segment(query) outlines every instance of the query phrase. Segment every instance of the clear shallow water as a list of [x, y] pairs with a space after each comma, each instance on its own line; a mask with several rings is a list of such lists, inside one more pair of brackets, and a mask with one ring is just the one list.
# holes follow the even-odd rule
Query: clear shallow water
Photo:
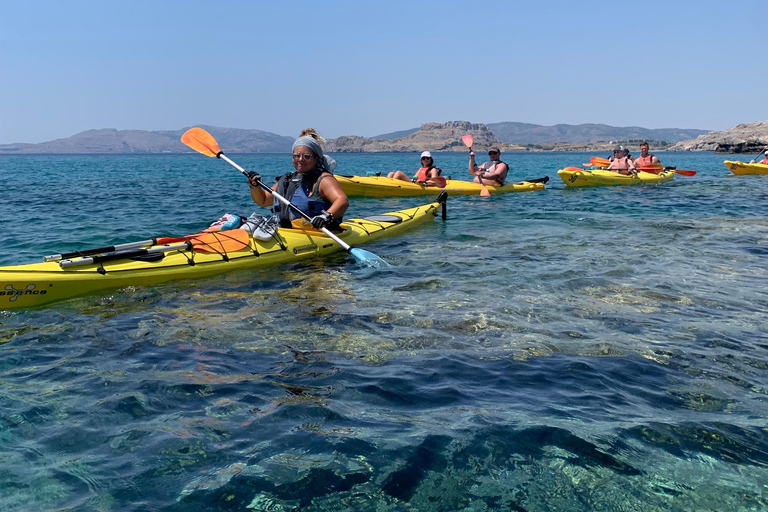
[[[662, 161], [699, 172], [656, 187], [565, 189], [555, 170], [589, 160], [582, 154], [513, 154], [512, 180], [550, 175], [547, 191], [503, 196], [449, 198], [449, 221], [435, 221], [406, 235], [364, 246], [397, 266], [390, 270], [364, 270], [342, 254], [304, 266], [288, 266], [73, 299], [45, 309], [0, 314], [0, 509], [5, 510], [612, 510], [637, 511], [765, 510], [768, 479], [766, 287], [768, 244], [768, 176], [731, 176], [718, 154], [660, 154]], [[240, 174], [224, 163], [196, 155], [172, 156], [53, 156], [0, 158], [3, 246], [0, 265], [34, 262], [44, 254], [198, 230], [227, 212], [245, 214], [256, 211]], [[342, 155], [338, 155], [340, 174], [416, 169], [418, 155]], [[286, 171], [286, 155], [231, 155], [243, 166], [271, 177]], [[356, 216], [415, 205], [423, 198], [355, 199], [349, 215]], [[466, 154], [435, 156], [447, 175], [465, 176]]]

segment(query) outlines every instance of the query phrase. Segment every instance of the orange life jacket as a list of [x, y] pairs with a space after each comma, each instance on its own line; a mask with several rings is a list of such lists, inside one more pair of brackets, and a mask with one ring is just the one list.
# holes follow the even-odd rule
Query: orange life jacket
[[763, 159], [761, 162], [758, 163], [768, 165], [768, 158]]
[[[650, 154], [646, 157], [640, 156], [636, 159], [636, 165], [639, 166], [648, 166], [652, 164], [652, 160], [655, 155], [648, 153]], [[644, 158], [648, 160], [644, 162]]]
[[429, 173], [430, 170], [435, 167], [432, 166], [428, 167], [423, 167], [418, 170], [416, 174], [416, 181], [420, 181], [421, 182], [426, 181], [430, 178]]
[[629, 158], [627, 157], [615, 158], [609, 167], [609, 170], [629, 170]]

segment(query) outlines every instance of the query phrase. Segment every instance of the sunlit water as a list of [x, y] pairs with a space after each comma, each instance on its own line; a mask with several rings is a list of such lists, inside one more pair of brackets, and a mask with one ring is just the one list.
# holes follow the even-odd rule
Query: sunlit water
[[[550, 175], [547, 191], [498, 196], [449, 198], [448, 222], [436, 220], [398, 238], [384, 239], [364, 247], [395, 266], [391, 269], [363, 269], [344, 253], [300, 266], [287, 266], [81, 297], [36, 310], [0, 314], [0, 510], [193, 511], [213, 510], [464, 511], [759, 511], [768, 509], [768, 347], [767, 324], [768, 176], [731, 176], [718, 154], [660, 154], [663, 162], [699, 172], [659, 186], [565, 189], [555, 170], [585, 162], [591, 154], [509, 154], [512, 180]], [[1, 265], [36, 262], [45, 254], [197, 231], [226, 213], [265, 212], [251, 203], [243, 176], [223, 162], [196, 155], [170, 156], [37, 156], [0, 158]], [[418, 155], [337, 155], [339, 175], [418, 168]], [[270, 179], [290, 169], [287, 155], [230, 155], [237, 163]], [[349, 216], [381, 213], [422, 203], [424, 198], [353, 199]], [[466, 154], [436, 155], [446, 175], [466, 177]]]

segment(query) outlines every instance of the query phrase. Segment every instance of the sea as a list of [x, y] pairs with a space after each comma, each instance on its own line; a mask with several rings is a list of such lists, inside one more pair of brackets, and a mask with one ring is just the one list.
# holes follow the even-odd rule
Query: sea
[[[151, 286], [135, 286], [71, 299], [35, 309], [0, 312], [0, 511], [501, 511], [744, 512], [768, 509], [768, 176], [732, 176], [722, 161], [750, 156], [656, 152], [663, 163], [698, 173], [656, 186], [566, 188], [556, 170], [588, 162], [593, 153], [505, 153], [512, 181], [550, 176], [546, 190], [493, 196], [451, 196], [446, 217], [363, 247], [391, 264], [391, 268], [364, 268], [345, 252], [303, 263]], [[49, 254], [199, 231], [226, 214], [268, 213], [251, 201], [246, 179], [226, 162], [196, 154], [164, 155], [39, 155], [0, 156], [0, 266], [32, 263]], [[338, 174], [353, 175], [419, 168], [417, 154], [336, 154]], [[243, 168], [260, 172], [266, 182], [292, 169], [289, 154], [229, 154]], [[422, 204], [431, 198], [352, 198], [347, 217], [377, 214]], [[435, 154], [444, 176], [468, 177], [466, 153]]]

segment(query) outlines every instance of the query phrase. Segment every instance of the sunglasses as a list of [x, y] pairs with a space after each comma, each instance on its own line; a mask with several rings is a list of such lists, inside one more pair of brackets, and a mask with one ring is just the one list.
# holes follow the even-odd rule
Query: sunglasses
[[292, 154], [292, 156], [293, 160], [297, 160], [302, 159], [306, 161], [308, 161], [312, 158], [313, 154], [304, 153], [306, 154]]
[[499, 152], [495, 151], [489, 151], [488, 154], [491, 155], [499, 154]]
[[432, 158], [430, 157], [421, 157], [421, 160], [429, 160]]

